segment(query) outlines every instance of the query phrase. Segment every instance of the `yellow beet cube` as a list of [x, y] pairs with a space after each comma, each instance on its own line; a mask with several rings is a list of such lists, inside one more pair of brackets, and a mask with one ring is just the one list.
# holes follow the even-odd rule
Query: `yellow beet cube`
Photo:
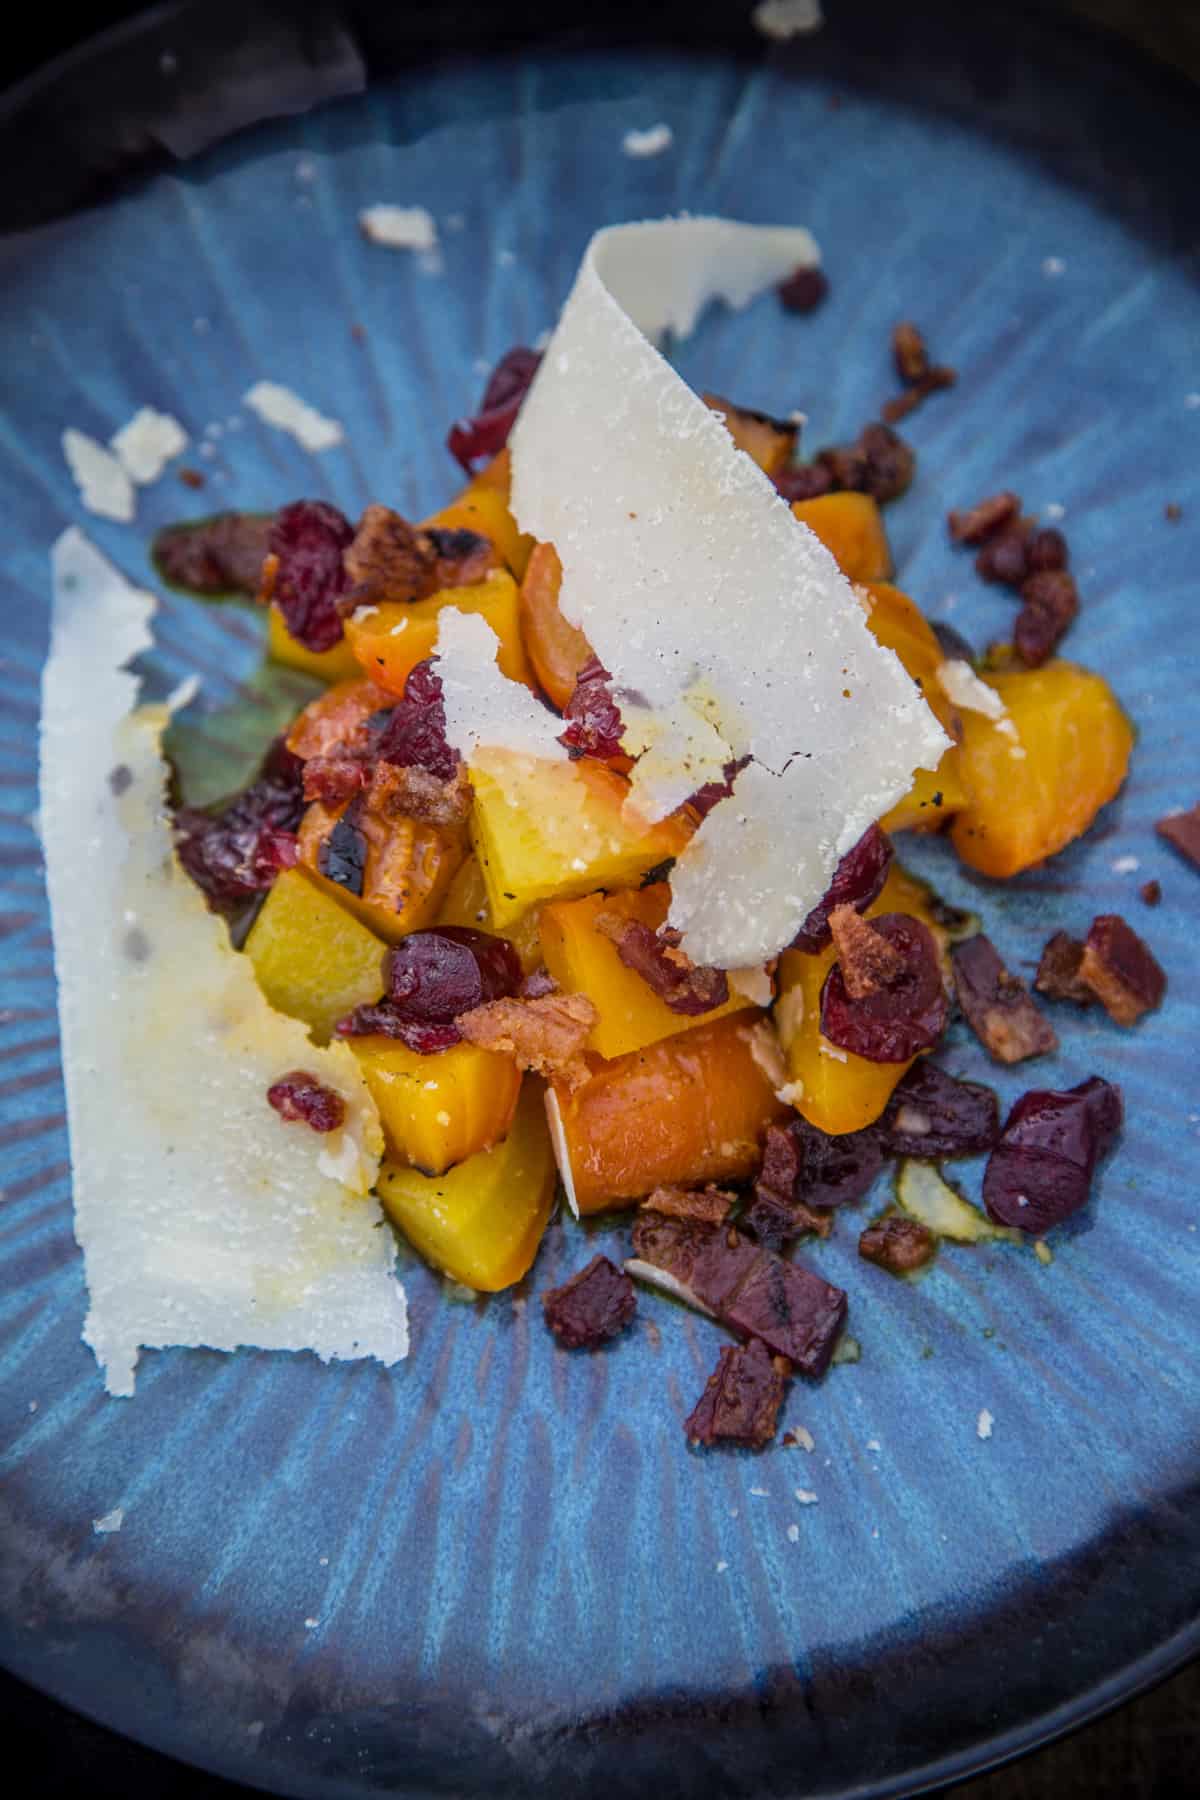
[[428, 1056], [409, 1049], [402, 1041], [381, 1035], [346, 1039], [359, 1060], [365, 1080], [378, 1108], [390, 1159], [437, 1175], [496, 1143], [509, 1128], [521, 1088], [521, 1075], [511, 1058], [464, 1042]]
[[541, 942], [546, 968], [563, 990], [586, 993], [600, 1013], [588, 1039], [588, 1047], [606, 1058], [614, 1058], [750, 1006], [748, 999], [732, 995], [724, 1005], [698, 1017], [672, 1011], [637, 972], [623, 964], [613, 941], [596, 928], [596, 919], [605, 912], [636, 920], [655, 930], [665, 922], [671, 896], [666, 883], [655, 883], [648, 888], [609, 895], [595, 894], [578, 900], [547, 905], [542, 909], [540, 924]]
[[279, 607], [272, 602], [268, 610], [268, 654], [274, 661], [330, 683], [360, 676], [359, 666], [346, 636], [328, 651], [318, 653], [308, 649], [291, 636]]
[[422, 522], [423, 526], [449, 530], [464, 529], [471, 530], [488, 538], [505, 564], [519, 580], [523, 576], [535, 540], [520, 532], [509, 506], [507, 465], [505, 461], [501, 480], [501, 470], [492, 465], [471, 483], [449, 504]]
[[886, 581], [892, 572], [892, 560], [881, 512], [874, 497], [847, 490], [792, 503], [793, 516], [809, 527], [828, 549], [847, 578], [857, 582]]
[[496, 660], [503, 673], [514, 680], [528, 681], [531, 677], [522, 641], [518, 612], [519, 590], [510, 572], [495, 569], [483, 582], [440, 590], [424, 600], [411, 603], [391, 601], [364, 607], [346, 620], [345, 633], [357, 666], [375, 683], [395, 695], [402, 695], [410, 670], [434, 652], [442, 613], [447, 607], [481, 615], [497, 635], [500, 645]]
[[440, 925], [462, 926], [504, 936], [514, 945], [525, 973], [529, 974], [542, 964], [543, 958], [539, 930], [539, 911], [534, 909], [509, 923], [499, 934], [492, 918], [484, 877], [477, 858], [472, 855], [467, 857], [451, 883], [436, 922]]
[[442, 1175], [431, 1175], [385, 1160], [376, 1188], [385, 1210], [421, 1256], [454, 1279], [481, 1291], [496, 1292], [518, 1282], [531, 1266], [554, 1204], [556, 1171], [546, 1120], [541, 1082], [528, 1078], [507, 1135], [490, 1149], [479, 1151]]
[[472, 831], [496, 929], [503, 931], [530, 908], [544, 901], [576, 898], [597, 889], [633, 887], [648, 870], [680, 853], [691, 829], [676, 816], [646, 827], [627, 820], [621, 811], [629, 785], [611, 769], [592, 759], [559, 762], [491, 751], [481, 752], [470, 771], [475, 792]]
[[359, 1005], [377, 1001], [383, 991], [382, 962], [386, 946], [378, 937], [298, 868], [282, 871], [269, 892], [246, 941], [245, 949], [265, 997], [276, 1010], [305, 1021], [319, 1042], [328, 1041], [338, 1020]]

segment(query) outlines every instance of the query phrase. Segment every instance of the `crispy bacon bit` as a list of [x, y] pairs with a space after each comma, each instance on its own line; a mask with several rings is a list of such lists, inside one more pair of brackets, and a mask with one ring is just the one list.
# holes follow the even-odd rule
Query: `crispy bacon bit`
[[908, 386], [921, 381], [928, 371], [930, 366], [927, 347], [920, 329], [911, 321], [900, 322], [893, 330], [892, 337], [893, 356], [899, 378]]
[[1168, 522], [1176, 523], [1179, 522], [1183, 515], [1183, 510], [1180, 504], [1173, 502], [1168, 502], [1164, 508], [1164, 516]]
[[609, 912], [601, 912], [596, 918], [596, 929], [613, 943], [623, 964], [638, 974], [672, 1011], [695, 1017], [725, 1004], [730, 996], [726, 972], [715, 968], [696, 966], [679, 947], [682, 934], [666, 926], [656, 932], [642, 922]]
[[565, 728], [559, 739], [575, 757], [588, 756], [608, 760], [621, 754], [622, 718], [611, 692], [609, 673], [593, 654], [579, 671], [574, 690], [564, 710]]
[[937, 946], [930, 930], [920, 921], [905, 914], [893, 913], [874, 918], [869, 929], [882, 936], [901, 955], [900, 972], [884, 981], [875, 976], [876, 985], [856, 999], [849, 993], [840, 964], [835, 963], [827, 975], [821, 994], [821, 1031], [830, 1042], [874, 1062], [905, 1062], [921, 1051], [932, 1048], [944, 1029], [949, 1011]]
[[1014, 648], [1027, 667], [1039, 667], [1053, 653], [1079, 610], [1078, 591], [1073, 577], [1066, 569], [1048, 569], [1030, 575], [1021, 585], [1020, 592], [1023, 603], [1014, 627]]
[[722, 1347], [714, 1373], [708, 1378], [704, 1392], [684, 1425], [690, 1443], [707, 1446], [723, 1441], [751, 1448], [761, 1448], [773, 1440], [791, 1369], [785, 1357], [772, 1357], [761, 1341], [754, 1339], [744, 1345]]
[[464, 528], [447, 529], [431, 527], [421, 533], [433, 549], [433, 581], [435, 590], [472, 585], [480, 582], [497, 563], [497, 554], [491, 540], [484, 535]]
[[343, 638], [341, 602], [351, 584], [342, 558], [354, 535], [347, 519], [334, 507], [322, 501], [298, 501], [282, 509], [272, 522], [268, 538], [268, 556], [276, 559], [273, 572], [265, 578], [258, 597], [279, 606], [290, 636], [313, 652], [328, 651]]
[[1200, 803], [1189, 810], [1165, 816], [1156, 822], [1155, 830], [1195, 867], [1200, 868]]
[[192, 467], [184, 466], [177, 470], [178, 479], [186, 486], [193, 490], [202, 489], [206, 483], [206, 479], [202, 471]]
[[858, 491], [868, 493], [882, 505], [902, 495], [910, 485], [916, 468], [916, 452], [886, 424], [875, 420], [865, 427], [854, 444], [831, 447], [820, 451], [812, 464], [782, 470], [773, 477], [777, 490], [789, 501], [811, 498], [834, 491]]
[[343, 559], [355, 601], [418, 601], [443, 588], [467, 585], [482, 580], [497, 559], [490, 539], [469, 530], [417, 529], [388, 507], [374, 503], [366, 509]]
[[1079, 978], [1095, 995], [1116, 1024], [1131, 1027], [1145, 1012], [1158, 1008], [1166, 991], [1167, 979], [1165, 973], [1145, 943], [1119, 915], [1100, 915], [1093, 921], [1086, 939], [1079, 968]]
[[573, 1088], [589, 1079], [590, 1071], [582, 1050], [599, 1014], [593, 1002], [583, 993], [554, 993], [535, 999], [502, 998], [470, 1010], [456, 1019], [463, 1037], [478, 1046], [512, 1056], [520, 1067], [548, 1077], [561, 1077]]
[[936, 1253], [937, 1241], [929, 1227], [917, 1220], [893, 1215], [876, 1220], [861, 1233], [858, 1246], [860, 1256], [893, 1274], [902, 1275], [910, 1273], [928, 1264]]
[[829, 291], [829, 280], [819, 267], [800, 266], [776, 288], [778, 296], [786, 310], [802, 314], [811, 312], [824, 301]]
[[1162, 895], [1161, 883], [1157, 879], [1153, 878], [1140, 885], [1139, 891], [1140, 899], [1148, 906], [1156, 906], [1161, 903]]
[[399, 1040], [416, 1053], [426, 1055], [436, 1054], [453, 1047], [463, 1040], [456, 1023], [433, 1024], [407, 1018], [399, 1007], [386, 998], [378, 1002], [361, 1005], [337, 1022], [335, 1029], [339, 1037], [382, 1035]]
[[640, 1210], [677, 1218], [692, 1219], [713, 1225], [725, 1224], [735, 1202], [735, 1195], [710, 1184], [701, 1189], [688, 1189], [671, 1186], [657, 1188], [641, 1205]]
[[1035, 1004], [1024, 981], [1008, 972], [990, 940], [984, 934], [977, 934], [952, 947], [951, 956], [957, 999], [970, 1026], [994, 1060], [1010, 1064], [1055, 1050], [1058, 1042], [1054, 1029]]
[[304, 1123], [319, 1134], [337, 1130], [344, 1122], [345, 1108], [341, 1095], [323, 1084], [311, 1073], [301, 1070], [293, 1070], [276, 1081], [267, 1091], [268, 1104], [286, 1121]]
[[1079, 974], [1084, 951], [1083, 943], [1063, 931], [1056, 931], [1047, 942], [1042, 951], [1034, 983], [1035, 989], [1048, 998], [1071, 1002], [1084, 1007], [1094, 1004], [1096, 995]]
[[505, 354], [490, 376], [477, 414], [456, 420], [447, 435], [447, 447], [469, 477], [475, 473], [475, 464], [495, 457], [505, 446], [521, 405], [541, 361], [540, 353], [524, 347], [514, 347]]
[[151, 555], [163, 579], [172, 585], [206, 596], [240, 593], [251, 597], [257, 592], [273, 520], [272, 515], [228, 512], [197, 523], [182, 523], [162, 529], [154, 539]]
[[1011, 1109], [999, 1143], [989, 1159], [983, 1182], [983, 1197], [990, 1217], [1037, 1237], [1087, 1204], [1095, 1166], [1110, 1147], [1123, 1122], [1123, 1106], [1120, 1088], [1094, 1076], [1069, 1091], [1033, 1090], [1022, 1096]]
[[799, 1116], [784, 1126], [769, 1126], [765, 1139], [763, 1164], [754, 1189], [754, 1199], [742, 1222], [762, 1244], [772, 1248], [809, 1230], [825, 1236], [828, 1230], [812, 1222], [813, 1217], [831, 1222], [831, 1209], [860, 1199], [870, 1188], [882, 1165], [883, 1151], [879, 1132], [873, 1127], [836, 1136], [827, 1135]]
[[926, 1059], [918, 1060], [898, 1084], [879, 1127], [886, 1155], [932, 1159], [975, 1154], [992, 1149], [999, 1132], [998, 1101], [993, 1091], [982, 1084], [958, 1080]]
[[957, 384], [957, 370], [946, 365], [931, 365], [920, 380], [908, 388], [904, 393], [889, 400], [881, 409], [881, 417], [888, 425], [898, 423], [918, 408], [929, 395]]
[[792, 948], [814, 955], [831, 942], [830, 915], [836, 906], [850, 906], [861, 913], [877, 898], [884, 885], [893, 854], [891, 841], [878, 825], [873, 824], [839, 862], [827, 893], [810, 913], [792, 943]]
[[599, 1254], [565, 1283], [543, 1294], [542, 1302], [546, 1323], [560, 1344], [569, 1349], [595, 1349], [619, 1335], [630, 1323], [636, 1312], [636, 1294], [632, 1280], [606, 1257]]
[[1021, 505], [1020, 497], [1014, 493], [1006, 490], [983, 499], [972, 507], [950, 512], [947, 521], [951, 538], [956, 542], [977, 546], [1019, 517]]
[[705, 405], [722, 419], [737, 448], [744, 450], [770, 477], [786, 466], [794, 452], [798, 431], [796, 423], [779, 420], [764, 412], [737, 406], [720, 396], [705, 392], [702, 397]]
[[839, 905], [828, 916], [831, 935], [838, 954], [838, 962], [847, 994], [853, 1000], [860, 1000], [889, 986], [897, 980], [904, 968], [904, 959], [883, 934], [874, 929], [851, 905]]
[[463, 825], [469, 817], [473, 794], [466, 768], [460, 762], [451, 779], [447, 780], [418, 765], [403, 766], [383, 761], [377, 763], [370, 777], [368, 804], [372, 810], [385, 816], [408, 818], [445, 826]]

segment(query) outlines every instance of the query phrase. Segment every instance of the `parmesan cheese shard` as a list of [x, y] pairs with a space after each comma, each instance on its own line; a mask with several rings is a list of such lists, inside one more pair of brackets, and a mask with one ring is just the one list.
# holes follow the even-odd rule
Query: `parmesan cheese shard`
[[[612, 227], [594, 236], [511, 437], [513, 507], [522, 530], [554, 543], [563, 566], [560, 609], [581, 630], [610, 674], [617, 703], [657, 715], [659, 755], [633, 771], [631, 803], [646, 817], [661, 817], [680, 789], [683, 772], [663, 765], [697, 756], [705, 767], [749, 756], [730, 797], [714, 806], [674, 866], [670, 918], [693, 961], [729, 968], [764, 962], [787, 945], [825, 891], [840, 856], [910, 787], [914, 768], [935, 769], [949, 741], [894, 654], [874, 640], [850, 586], [827, 551], [649, 342], [668, 330], [685, 336], [714, 296], [738, 308], [796, 268], [820, 260], [807, 231], [687, 218]], [[703, 717], [706, 731], [683, 730], [687, 714]]]
[[469, 764], [480, 750], [503, 750], [542, 759], [567, 760], [567, 750], [557, 739], [563, 728], [562, 720], [539, 701], [524, 683], [511, 680], [500, 671], [496, 659], [500, 646], [496, 634], [483, 618], [448, 605], [440, 614], [437, 647], [437, 672], [442, 684], [447, 741]]
[[286, 432], [310, 452], [318, 452], [338, 446], [344, 441], [344, 434], [339, 421], [327, 418], [284, 385], [266, 380], [259, 380], [243, 396], [243, 403], [265, 423]]
[[[311, 1350], [324, 1359], [372, 1356], [389, 1365], [407, 1354], [406, 1299], [394, 1276], [395, 1245], [369, 1190], [383, 1149], [378, 1117], [352, 1054], [343, 1045], [316, 1048], [300, 1024], [271, 1010], [252, 973], [175, 859], [164, 797], [166, 772], [159, 745], [166, 707], [131, 712], [138, 684], [126, 665], [149, 644], [153, 597], [132, 587], [76, 529], [69, 529], [53, 547], [53, 638], [42, 686], [41, 805], [54, 938], [78, 1242], [83, 1249], [90, 1301], [84, 1332], [113, 1395], [130, 1395], [140, 1348], [173, 1345]], [[321, 1135], [277, 1117], [265, 1100], [268, 1085], [295, 1067], [308, 1070], [343, 1097], [347, 1119], [338, 1132]]]

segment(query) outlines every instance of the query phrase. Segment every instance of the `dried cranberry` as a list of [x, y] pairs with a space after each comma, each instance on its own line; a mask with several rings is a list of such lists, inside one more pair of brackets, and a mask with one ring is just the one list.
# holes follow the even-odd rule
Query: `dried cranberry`
[[1015, 526], [996, 535], [983, 545], [975, 560], [976, 572], [986, 581], [1019, 588], [1030, 572], [1028, 553], [1029, 536], [1024, 526]]
[[343, 638], [343, 625], [338, 603], [351, 585], [343, 564], [343, 553], [354, 539], [354, 529], [334, 506], [318, 501], [299, 501], [282, 509], [275, 517], [268, 539], [268, 551], [279, 559], [270, 598], [279, 606], [290, 636], [317, 654], [330, 649]]
[[1021, 660], [1029, 667], [1039, 667], [1052, 654], [1078, 612], [1079, 600], [1074, 577], [1065, 569], [1049, 569], [1029, 576], [1021, 585], [1020, 591], [1023, 603], [1014, 628], [1014, 646]]
[[1020, 514], [1021, 500], [1013, 491], [1005, 490], [987, 497], [969, 508], [951, 511], [947, 520], [950, 535], [953, 541], [977, 546], [998, 531], [1009, 526]]
[[976, 1154], [992, 1149], [999, 1134], [998, 1101], [993, 1091], [982, 1084], [958, 1080], [926, 1059], [921, 1059], [907, 1072], [895, 1090], [882, 1121], [881, 1132], [887, 1154], [930, 1159]]
[[323, 1084], [311, 1073], [301, 1070], [294, 1070], [283, 1076], [267, 1090], [267, 1101], [285, 1121], [304, 1123], [319, 1134], [337, 1130], [344, 1122], [345, 1108], [341, 1095]]
[[752, 760], [748, 755], [724, 765], [724, 778], [721, 782], [713, 781], [704, 784], [691, 795], [686, 803], [701, 819], [705, 818], [720, 801], [732, 796], [737, 776]]
[[826, 894], [808, 916], [790, 947], [813, 955], [827, 947], [831, 940], [828, 915], [838, 906], [849, 904], [861, 913], [877, 898], [885, 882], [893, 853], [890, 838], [874, 823], [839, 863]]
[[756, 1198], [766, 1192], [782, 1201], [801, 1200], [814, 1207], [827, 1210], [860, 1199], [868, 1191], [883, 1164], [883, 1145], [875, 1127], [830, 1136], [800, 1117], [783, 1126], [769, 1126], [766, 1136], [762, 1168], [755, 1189]]
[[585, 663], [577, 676], [575, 688], [564, 710], [565, 728], [558, 739], [576, 756], [589, 756], [606, 760], [621, 754], [621, 736], [624, 728], [620, 712], [612, 697], [609, 673], [594, 655]]
[[432, 1024], [409, 1019], [391, 1002], [385, 999], [378, 1002], [361, 1005], [337, 1022], [335, 1029], [339, 1037], [351, 1037], [381, 1035], [401, 1041], [415, 1053], [429, 1055], [454, 1047], [462, 1041], [462, 1035], [456, 1023]]
[[983, 1196], [990, 1217], [1037, 1236], [1086, 1205], [1096, 1164], [1109, 1149], [1123, 1121], [1121, 1090], [1096, 1076], [1068, 1091], [1031, 1090], [1013, 1106], [984, 1175]]
[[490, 375], [479, 410], [476, 414], [457, 420], [448, 432], [447, 447], [469, 477], [474, 472], [474, 464], [496, 456], [505, 446], [521, 405], [540, 364], [541, 353], [524, 347], [514, 347], [503, 356]]
[[447, 742], [442, 684], [434, 669], [434, 658], [416, 664], [407, 677], [403, 697], [391, 710], [376, 739], [376, 753], [379, 760], [399, 766], [421, 767], [443, 780], [453, 780], [459, 764], [459, 755]]
[[833, 491], [835, 483], [832, 471], [823, 464], [811, 463], [798, 465], [778, 472], [773, 478], [777, 491], [790, 503], [821, 497]]
[[874, 1062], [904, 1062], [936, 1043], [946, 1025], [948, 1007], [935, 940], [926, 926], [910, 916], [894, 912], [872, 920], [873, 927], [903, 958], [904, 966], [898, 977], [855, 1000], [850, 999], [839, 965], [834, 963], [826, 979], [821, 996], [821, 1032], [830, 1042]]
[[930, 366], [928, 350], [922, 333], [913, 321], [903, 321], [894, 327], [892, 335], [893, 358], [899, 377], [907, 384], [919, 383], [928, 372]]
[[446, 1024], [475, 1007], [516, 994], [523, 978], [520, 960], [510, 940], [468, 927], [445, 926], [411, 933], [386, 952], [383, 961], [383, 982], [386, 998], [407, 1021], [425, 1024]]
[[828, 279], [819, 267], [801, 265], [796, 268], [789, 277], [779, 284], [776, 291], [782, 304], [787, 310], [798, 313], [809, 313], [823, 302], [829, 291]]
[[1062, 533], [1053, 527], [1043, 527], [1034, 531], [1027, 541], [1026, 554], [1030, 573], [1065, 569], [1070, 558], [1066, 540]]
[[604, 1256], [598, 1254], [583, 1268], [562, 1285], [543, 1294], [542, 1303], [547, 1326], [564, 1347], [594, 1349], [620, 1334], [635, 1316], [636, 1294], [631, 1278]]
[[855, 445], [864, 462], [860, 487], [883, 505], [899, 497], [910, 487], [915, 470], [916, 455], [912, 448], [884, 422], [876, 421], [866, 425]]
[[293, 866], [297, 857], [297, 831], [304, 809], [302, 785], [303, 764], [278, 740], [268, 753], [255, 782], [214, 814], [185, 807], [175, 817], [179, 863], [205, 894], [212, 910], [229, 914], [255, 896], [269, 889], [282, 869]]

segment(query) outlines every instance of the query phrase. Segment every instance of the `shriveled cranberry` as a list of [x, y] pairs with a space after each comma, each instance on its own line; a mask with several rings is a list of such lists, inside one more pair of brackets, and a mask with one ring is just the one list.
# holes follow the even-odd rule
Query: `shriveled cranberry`
[[827, 296], [829, 289], [828, 279], [820, 267], [800, 265], [779, 285], [776, 290], [783, 307], [791, 312], [806, 313], [813, 311]]
[[621, 754], [622, 717], [611, 693], [610, 674], [593, 654], [577, 675], [575, 688], [564, 710], [565, 728], [559, 739], [574, 755], [608, 759]]
[[1068, 1091], [1032, 1090], [1019, 1098], [1006, 1120], [1000, 1142], [989, 1159], [983, 1182], [983, 1197], [990, 1217], [1037, 1236], [1083, 1207], [1087, 1202], [1097, 1161], [1108, 1151], [1123, 1122], [1123, 1105], [1120, 1089], [1097, 1076]]
[[789, 503], [817, 498], [832, 492], [835, 485], [833, 472], [822, 463], [807, 463], [784, 469], [776, 473], [773, 480], [777, 490]]
[[391, 710], [378, 732], [375, 747], [378, 760], [401, 766], [420, 767], [443, 780], [453, 780], [460, 761], [458, 754], [447, 742], [442, 683], [435, 671], [435, 659], [429, 658], [414, 666], [407, 677], [403, 697]]
[[391, 1002], [385, 999], [378, 1002], [362, 1005], [338, 1021], [335, 1030], [340, 1037], [382, 1035], [401, 1041], [417, 1054], [431, 1055], [453, 1047], [462, 1041], [462, 1035], [455, 1023], [425, 1023], [409, 1019]]
[[523, 400], [540, 364], [542, 354], [526, 347], [514, 347], [503, 356], [490, 375], [478, 413], [456, 420], [448, 433], [447, 447], [468, 475], [473, 474], [475, 463], [493, 458], [505, 446]]
[[308, 649], [320, 653], [332, 648], [344, 635], [338, 602], [351, 585], [343, 564], [343, 553], [353, 541], [355, 532], [340, 510], [322, 501], [300, 501], [283, 508], [275, 517], [268, 539], [268, 551], [279, 559], [270, 598], [279, 606], [290, 635]]
[[976, 572], [986, 581], [1019, 588], [1030, 573], [1028, 548], [1030, 535], [1024, 525], [1019, 524], [1002, 531], [984, 544], [975, 560]]
[[1026, 554], [1030, 572], [1040, 572], [1066, 569], [1069, 561], [1069, 549], [1064, 535], [1054, 527], [1040, 527], [1029, 536]]
[[1013, 491], [1003, 490], [981, 500], [972, 507], [950, 511], [947, 521], [950, 535], [955, 542], [977, 545], [1013, 523], [1020, 513], [1021, 500]]
[[946, 1026], [948, 1007], [935, 940], [925, 924], [907, 915], [896, 913], [873, 918], [871, 925], [903, 959], [903, 968], [885, 985], [879, 985], [855, 1000], [850, 997], [838, 963], [832, 967], [821, 991], [821, 1032], [830, 1042], [874, 1062], [903, 1062], [935, 1044]]
[[304, 1070], [293, 1070], [271, 1085], [266, 1093], [268, 1102], [286, 1122], [302, 1122], [318, 1133], [326, 1133], [338, 1129], [344, 1122], [345, 1106], [341, 1095], [319, 1081], [317, 1077]]
[[518, 954], [509, 940], [469, 927], [444, 926], [411, 933], [384, 954], [383, 966], [385, 996], [408, 1021], [426, 1024], [446, 1024], [474, 1008], [517, 993], [523, 977]]
[[177, 849], [181, 865], [206, 895], [211, 910], [228, 914], [234, 912], [248, 900], [270, 888], [281, 869], [293, 866], [297, 857], [297, 832], [304, 809], [302, 785], [303, 765], [279, 740], [268, 753], [257, 778], [250, 786], [215, 813], [185, 807], [176, 816]]
[[958, 1080], [925, 1058], [920, 1060], [909, 1070], [898, 1085], [887, 1108], [880, 1128], [886, 1150], [890, 1155], [931, 1159], [975, 1154], [992, 1149], [999, 1134], [998, 1102], [994, 1092], [982, 1084]]
[[811, 1221], [814, 1210], [818, 1218], [836, 1207], [859, 1199], [868, 1191], [883, 1165], [883, 1147], [879, 1132], [873, 1127], [833, 1137], [799, 1117], [784, 1126], [770, 1126], [766, 1135], [762, 1168], [754, 1188], [753, 1199], [740, 1224], [770, 1249], [815, 1228]]
[[885, 882], [893, 853], [890, 840], [877, 824], [872, 824], [856, 844], [840, 861], [826, 894], [808, 916], [792, 943], [792, 948], [814, 955], [830, 944], [829, 914], [839, 905], [850, 905], [861, 913], [877, 898]]
[[748, 755], [724, 765], [724, 778], [721, 782], [713, 781], [704, 784], [689, 797], [686, 804], [703, 820], [721, 800], [732, 796], [737, 775], [752, 761]]

